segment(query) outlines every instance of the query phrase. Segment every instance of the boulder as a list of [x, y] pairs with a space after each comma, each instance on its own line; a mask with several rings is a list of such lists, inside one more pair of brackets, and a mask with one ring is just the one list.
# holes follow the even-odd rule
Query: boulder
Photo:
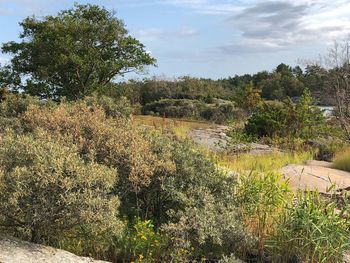
[[66, 251], [24, 241], [11, 237], [4, 236], [0, 236], [0, 263], [107, 263], [106, 261], [102, 261], [87, 257], [80, 257], [72, 253]]

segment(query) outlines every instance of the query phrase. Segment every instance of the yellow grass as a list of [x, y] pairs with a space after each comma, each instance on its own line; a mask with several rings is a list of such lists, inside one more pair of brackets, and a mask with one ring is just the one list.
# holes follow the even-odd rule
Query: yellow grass
[[311, 159], [312, 159], [314, 153], [308, 152], [288, 152], [290, 153], [278, 152], [278, 151], [267, 154], [262, 154], [258, 155], [246, 153], [246, 154], [235, 155], [219, 154], [217, 156], [218, 164], [223, 167], [227, 169], [236, 171], [241, 172], [247, 171], [268, 172], [270, 171], [273, 172], [279, 171], [283, 166], [290, 164], [299, 164]]
[[336, 153], [332, 167], [336, 169], [338, 169], [350, 172], [350, 148], [346, 148], [341, 151], [337, 153]]
[[213, 125], [205, 122], [178, 119], [168, 118], [157, 117], [144, 115], [138, 115], [133, 117], [133, 121], [137, 124], [151, 126], [158, 130], [167, 131], [171, 131], [179, 138], [183, 139], [187, 137], [189, 131], [195, 129], [205, 129], [210, 127]]

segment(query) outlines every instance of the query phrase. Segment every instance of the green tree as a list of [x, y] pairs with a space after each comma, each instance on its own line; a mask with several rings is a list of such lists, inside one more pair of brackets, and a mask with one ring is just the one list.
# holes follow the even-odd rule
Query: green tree
[[24, 19], [20, 24], [23, 29], [20, 37], [22, 41], [18, 43], [13, 41], [4, 44], [2, 48], [3, 52], [13, 55], [11, 62], [14, 71], [23, 75], [29, 76], [29, 81], [24, 90], [33, 95], [58, 98], [63, 95], [69, 99], [77, 99], [89, 94], [100, 87], [109, 84], [116, 76], [131, 72], [143, 71], [145, 65], [154, 65], [155, 61], [145, 49], [144, 45], [129, 35], [123, 22], [115, 17], [114, 13], [96, 5], [76, 5], [71, 9], [60, 12], [57, 16], [47, 16], [39, 20], [35, 16]]

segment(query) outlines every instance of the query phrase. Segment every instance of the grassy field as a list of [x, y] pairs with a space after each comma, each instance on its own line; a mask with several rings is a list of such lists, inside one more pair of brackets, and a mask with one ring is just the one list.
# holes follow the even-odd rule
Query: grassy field
[[168, 118], [157, 117], [151, 116], [141, 115], [137, 115], [133, 117], [133, 121], [137, 124], [145, 125], [154, 127], [155, 129], [164, 131], [165, 130], [171, 131], [178, 137], [183, 139], [187, 137], [189, 131], [193, 129], [205, 129], [216, 125], [204, 122], [187, 120]]

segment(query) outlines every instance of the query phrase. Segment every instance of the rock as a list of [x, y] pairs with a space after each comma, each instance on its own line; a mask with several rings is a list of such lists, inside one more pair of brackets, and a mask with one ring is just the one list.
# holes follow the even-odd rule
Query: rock
[[332, 168], [332, 162], [324, 161], [313, 160], [309, 160], [308, 162], [307, 160], [305, 164], [309, 166], [317, 166], [321, 167]]
[[108, 263], [105, 261], [95, 260], [91, 258], [85, 257], [80, 257], [71, 253], [66, 251], [24, 241], [11, 237], [0, 236], [0, 263]]
[[[285, 166], [280, 170], [284, 178], [289, 181], [291, 188], [295, 190], [313, 190], [317, 189], [321, 193], [327, 194], [327, 189], [335, 183], [336, 189], [334, 190], [347, 189], [350, 185], [350, 173], [348, 172], [330, 168], [325, 166], [329, 163], [312, 161], [313, 162], [308, 162], [312, 165], [297, 165], [293, 164]], [[318, 165], [321, 164], [321, 166]]]

